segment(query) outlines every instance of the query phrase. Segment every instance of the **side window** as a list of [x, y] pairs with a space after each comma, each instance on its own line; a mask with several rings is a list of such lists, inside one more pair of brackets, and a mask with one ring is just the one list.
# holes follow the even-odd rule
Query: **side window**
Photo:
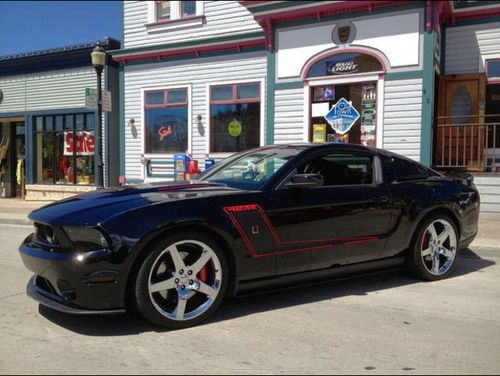
[[408, 160], [400, 158], [394, 158], [396, 180], [402, 181], [407, 180], [411, 180], [425, 178], [429, 176], [428, 171], [422, 166], [415, 162]]
[[348, 153], [332, 153], [312, 159], [298, 168], [298, 174], [319, 174], [323, 176], [324, 182], [324, 186], [349, 185], [372, 184], [374, 180], [373, 163], [373, 157]]

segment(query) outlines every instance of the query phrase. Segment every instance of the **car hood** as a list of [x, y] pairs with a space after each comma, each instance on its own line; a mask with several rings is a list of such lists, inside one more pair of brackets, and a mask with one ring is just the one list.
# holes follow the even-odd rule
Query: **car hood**
[[205, 197], [239, 193], [243, 191], [220, 184], [189, 181], [178, 181], [180, 182], [157, 183], [102, 189], [74, 196], [45, 206], [30, 213], [29, 219], [33, 221], [60, 226], [92, 226], [97, 225], [117, 215], [145, 206], [157, 205], [180, 200], [191, 200]]

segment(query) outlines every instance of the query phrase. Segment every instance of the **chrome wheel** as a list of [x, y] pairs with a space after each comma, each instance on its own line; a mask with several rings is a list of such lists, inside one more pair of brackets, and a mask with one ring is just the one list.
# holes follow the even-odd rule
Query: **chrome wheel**
[[423, 235], [421, 245], [421, 255], [425, 268], [433, 275], [437, 276], [442, 275], [449, 271], [453, 264], [457, 253], [457, 238], [455, 230], [451, 223], [443, 219], [437, 219], [428, 226]]
[[156, 258], [149, 274], [148, 283], [149, 294], [151, 301], [158, 312], [171, 320], [182, 321], [193, 319], [201, 315], [211, 307], [220, 292], [222, 284], [222, 273], [220, 260], [212, 248], [205, 243], [195, 240], [183, 240], [170, 245]]

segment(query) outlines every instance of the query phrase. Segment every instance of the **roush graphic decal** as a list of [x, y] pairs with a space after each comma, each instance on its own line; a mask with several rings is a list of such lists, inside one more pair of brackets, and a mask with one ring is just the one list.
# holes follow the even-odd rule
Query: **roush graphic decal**
[[250, 204], [248, 205], [232, 206], [224, 207], [223, 209], [230, 219], [241, 236], [244, 243], [251, 256], [255, 258], [276, 255], [332, 248], [336, 246], [360, 244], [379, 240], [379, 236], [369, 236], [344, 238], [311, 239], [287, 241], [281, 238], [272, 224], [264, 210], [257, 204]]

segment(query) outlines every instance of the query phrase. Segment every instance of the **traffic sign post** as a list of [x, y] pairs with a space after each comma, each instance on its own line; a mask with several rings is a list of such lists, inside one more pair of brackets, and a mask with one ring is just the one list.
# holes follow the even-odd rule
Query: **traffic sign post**
[[102, 110], [106, 112], [110, 112], [112, 111], [111, 92], [106, 90], [103, 90], [102, 93]]
[[92, 88], [86, 88], [85, 91], [85, 107], [89, 109], [96, 110], [97, 110], [97, 90]]

